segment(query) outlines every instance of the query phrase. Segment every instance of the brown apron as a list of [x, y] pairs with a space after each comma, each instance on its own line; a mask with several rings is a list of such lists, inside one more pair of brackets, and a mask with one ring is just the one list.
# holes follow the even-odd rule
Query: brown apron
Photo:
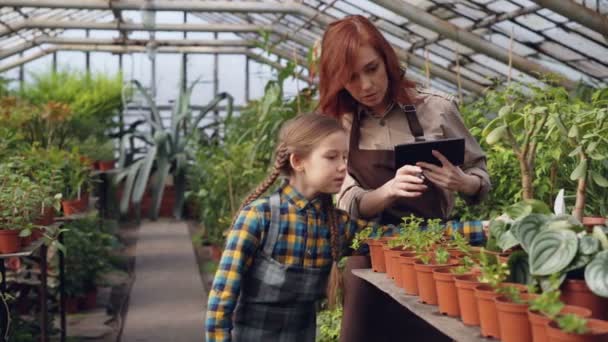
[[[369, 256], [352, 256], [347, 259], [344, 275], [344, 307], [340, 337], [340, 342], [391, 341], [419, 341], [423, 339], [427, 342], [447, 341], [451, 340], [379, 289], [351, 273], [352, 269], [371, 267]], [[348, 160], [348, 173], [365, 189], [376, 189], [395, 176], [394, 150], [359, 150], [360, 124], [359, 112], [354, 114], [350, 135], [350, 148]], [[443, 218], [436, 201], [442, 197], [437, 187], [426, 181], [428, 189], [422, 196], [414, 199], [401, 199], [394, 206], [423, 218]], [[399, 105], [407, 118], [410, 129], [416, 140], [423, 140], [424, 133], [417, 116], [415, 106], [411, 105]], [[401, 222], [400, 216], [391, 213], [390, 209], [382, 213], [379, 221], [383, 224], [397, 224]]]

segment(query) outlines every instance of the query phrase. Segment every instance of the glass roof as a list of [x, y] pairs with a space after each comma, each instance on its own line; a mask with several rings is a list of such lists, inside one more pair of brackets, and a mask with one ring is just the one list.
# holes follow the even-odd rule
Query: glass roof
[[[510, 73], [508, 62], [499, 60], [467, 44], [453, 40], [382, 6], [382, 1], [358, 0], [302, 0], [279, 2], [286, 5], [302, 6], [307, 10], [277, 13], [261, 12], [214, 12], [180, 11], [158, 12], [155, 25], [171, 24], [179, 32], [180, 26], [199, 23], [272, 26], [271, 38], [273, 55], [296, 60], [305, 67], [309, 49], [321, 38], [326, 22], [354, 14], [360, 14], [371, 19], [398, 50], [411, 78], [421, 83], [426, 83], [427, 68], [431, 75], [434, 87], [456, 93], [460, 79], [464, 95], [478, 91], [496, 82], [504, 82], [509, 75], [516, 81], [535, 81], [535, 72], [513, 68]], [[406, 2], [420, 10], [481, 38], [490, 47], [510, 50], [517, 55], [560, 74], [573, 81], [581, 81], [593, 86], [605, 86], [608, 81], [608, 38], [570, 19], [528, 0], [395, 0], [395, 2]], [[0, 70], [6, 64], [43, 54], [44, 49], [57, 45], [64, 47], [71, 45], [84, 46], [86, 42], [75, 39], [62, 41], [58, 38], [78, 38], [91, 40], [91, 44], [129, 45], [129, 39], [166, 39], [169, 46], [177, 39], [196, 41], [195, 34], [169, 33], [157, 32], [153, 35], [137, 31], [119, 31], [114, 29], [111, 34], [96, 30], [88, 31], [67, 29], [67, 24], [128, 23], [148, 25], [138, 10], [80, 9], [69, 0], [55, 3], [71, 3], [62, 8], [15, 7], [15, 1], [0, 1]], [[580, 0], [574, 1], [608, 21], [608, 0]], [[248, 32], [237, 32], [232, 35], [221, 33], [219, 38], [261, 41], [261, 32], [252, 30]], [[135, 3], [145, 6], [146, 0], [88, 0], [103, 3]], [[181, 4], [186, 6], [200, 1], [158, 0], [154, 3]], [[264, 54], [259, 47], [249, 46], [251, 53]], [[215, 3], [252, 3], [253, 1], [219, 1]], [[254, 1], [257, 4], [280, 3], [276, 0]], [[41, 6], [55, 1], [44, 0], [36, 2]], [[35, 2], [25, 1], [29, 6]], [[47, 28], [52, 23], [54, 28]]]

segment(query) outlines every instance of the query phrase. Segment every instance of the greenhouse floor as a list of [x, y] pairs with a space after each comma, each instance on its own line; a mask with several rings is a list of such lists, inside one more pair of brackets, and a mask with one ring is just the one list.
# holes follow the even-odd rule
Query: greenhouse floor
[[204, 341], [204, 318], [206, 307], [206, 294], [199, 273], [196, 259], [188, 229], [188, 222], [165, 219], [161, 219], [154, 222], [145, 220], [140, 227], [136, 250], [135, 281], [131, 291], [127, 315], [121, 340], [130, 342], [141, 341]]

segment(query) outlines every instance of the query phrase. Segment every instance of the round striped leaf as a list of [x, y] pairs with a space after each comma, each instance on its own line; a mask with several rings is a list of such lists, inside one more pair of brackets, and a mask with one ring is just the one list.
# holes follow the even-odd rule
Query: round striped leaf
[[511, 231], [515, 237], [520, 243], [523, 249], [527, 252], [529, 252], [529, 249], [534, 239], [538, 233], [540, 233], [541, 229], [547, 221], [548, 217], [542, 214], [531, 214], [515, 222], [511, 228]]
[[586, 235], [582, 237], [581, 237], [579, 241], [579, 247], [580, 253], [584, 254], [585, 255], [591, 255], [599, 251], [600, 247], [600, 242], [598, 239], [591, 235]]
[[579, 269], [583, 269], [593, 258], [594, 257], [590, 255], [586, 255], [578, 253], [571, 263], [564, 269], [563, 273], [565, 273]]
[[608, 297], [608, 250], [600, 252], [594, 258], [587, 266], [585, 270], [585, 278], [587, 285], [593, 293], [599, 296], [604, 297]]
[[534, 239], [530, 249], [530, 270], [533, 275], [549, 275], [553, 273], [560, 272], [570, 264], [576, 255], [578, 248], [578, 240], [576, 235], [573, 231], [564, 229], [547, 229], [540, 232]]

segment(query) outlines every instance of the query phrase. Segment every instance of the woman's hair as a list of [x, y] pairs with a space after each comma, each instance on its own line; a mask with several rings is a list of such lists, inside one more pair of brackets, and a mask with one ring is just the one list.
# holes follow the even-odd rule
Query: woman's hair
[[[295, 154], [300, 157], [307, 157], [312, 151], [323, 139], [336, 132], [344, 131], [342, 125], [334, 118], [318, 114], [311, 113], [299, 115], [283, 124], [279, 134], [279, 140], [276, 148], [274, 165], [270, 173], [244, 201], [241, 208], [249, 204], [266, 192], [281, 174], [287, 176], [293, 173], [289, 160], [290, 154]], [[324, 212], [327, 214], [330, 229], [332, 258], [333, 260], [328, 287], [328, 298], [332, 307], [335, 303], [335, 299], [340, 285], [341, 278], [337, 266], [340, 256], [340, 243], [337, 220], [337, 211], [334, 206], [331, 195], [325, 194], [321, 197]]]
[[379, 55], [383, 59], [389, 81], [388, 96], [393, 100], [401, 104], [411, 104], [413, 99], [408, 93], [408, 88], [415, 88], [415, 83], [407, 79], [400, 65], [399, 60], [395, 51], [377, 28], [367, 19], [360, 15], [352, 15], [331, 23], [323, 35], [319, 73], [320, 80], [319, 84], [320, 98], [317, 109], [324, 114], [339, 118], [345, 113], [355, 111], [358, 103], [344, 87], [352, 75], [357, 52], [362, 46], [370, 45]]

